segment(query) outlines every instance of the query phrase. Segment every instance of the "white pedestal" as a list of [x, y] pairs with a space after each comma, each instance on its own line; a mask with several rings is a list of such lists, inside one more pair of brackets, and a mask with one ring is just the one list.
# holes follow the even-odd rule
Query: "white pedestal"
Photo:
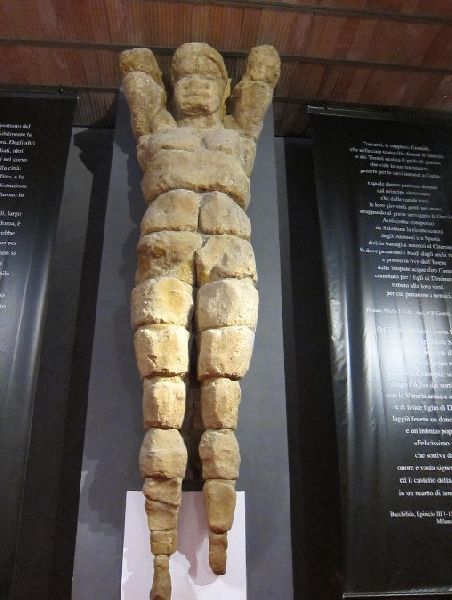
[[[183, 492], [178, 522], [178, 551], [170, 557], [170, 569], [172, 584], [172, 600], [246, 600], [246, 551], [245, 528], [245, 492], [237, 492], [237, 500], [233, 527], [228, 534], [227, 571], [225, 575], [217, 576], [210, 569], [208, 561], [208, 530], [202, 492]], [[122, 567], [121, 600], [145, 600], [149, 598], [153, 574], [153, 560], [150, 550], [149, 534], [144, 507], [144, 497], [141, 491], [129, 491], [127, 494]]]

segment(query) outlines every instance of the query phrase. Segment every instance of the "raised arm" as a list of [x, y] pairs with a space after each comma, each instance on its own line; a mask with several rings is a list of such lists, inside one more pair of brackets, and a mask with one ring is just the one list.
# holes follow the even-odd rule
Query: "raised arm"
[[176, 123], [166, 108], [167, 95], [163, 82], [161, 72], [152, 51], [146, 48], [134, 48], [122, 52], [120, 58], [120, 66], [123, 78], [123, 88], [130, 108], [132, 129], [137, 139], [143, 135], [150, 134], [165, 128], [176, 127]]
[[276, 50], [272, 46], [262, 45], [251, 49], [248, 59], [246, 70], [241, 80], [235, 87], [232, 94], [232, 113], [224, 118], [224, 126], [231, 129], [235, 129], [257, 140], [262, 128], [263, 120], [267, 110], [272, 101], [274, 89], [280, 76], [280, 59]]

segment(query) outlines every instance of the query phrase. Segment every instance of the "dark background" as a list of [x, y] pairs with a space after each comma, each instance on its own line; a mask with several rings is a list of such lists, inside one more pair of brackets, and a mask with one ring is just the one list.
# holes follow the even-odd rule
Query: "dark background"
[[[441, 206], [445, 215], [450, 213], [451, 187], [450, 181], [452, 129], [432, 123], [413, 123], [382, 119], [380, 115], [366, 119], [314, 114], [312, 120], [318, 194], [324, 243], [324, 259], [331, 305], [330, 318], [334, 328], [343, 333], [334, 343], [333, 377], [338, 415], [346, 415], [347, 419], [338, 420], [338, 434], [341, 453], [341, 477], [344, 484], [343, 507], [346, 523], [346, 582], [344, 587], [345, 597], [380, 597], [386, 594], [429, 596], [433, 594], [449, 594], [451, 590], [449, 553], [452, 547], [451, 527], [437, 525], [434, 519], [390, 519], [389, 510], [446, 510], [452, 507], [449, 499], [418, 498], [413, 501], [398, 496], [399, 481], [394, 475], [398, 464], [412, 464], [414, 449], [412, 437], [400, 435], [400, 427], [392, 421], [392, 402], [383, 392], [388, 381], [394, 378], [390, 372], [394, 365], [378, 351], [375, 327], [450, 329], [449, 319], [385, 314], [367, 317], [365, 307], [399, 309], [451, 311], [451, 300], [386, 298], [387, 283], [375, 279], [376, 264], [372, 256], [359, 251], [359, 246], [379, 237], [373, 228], [377, 221], [359, 217], [359, 208], [369, 208], [369, 201], [379, 200], [366, 180], [418, 185], [438, 184], [438, 191], [431, 194], [430, 206]], [[359, 174], [360, 164], [355, 162], [349, 148], [361, 148], [365, 141], [430, 147], [433, 153], [446, 156], [441, 168], [442, 179], [421, 179], [417, 177]], [[445, 230], [440, 244], [452, 244], [451, 231], [447, 220], [436, 219], [436, 226]], [[423, 370], [415, 365], [406, 348], [403, 361], [406, 381], [409, 371]], [[444, 283], [445, 293], [450, 292], [451, 285]]]
[[[4, 193], [16, 192], [17, 198], [0, 197], [0, 206], [5, 213], [1, 220], [22, 221], [20, 226], [3, 228], [15, 231], [15, 235], [8, 238], [16, 242], [16, 246], [6, 247], [17, 252], [4, 257], [2, 269], [10, 274], [0, 277], [0, 289], [5, 295], [6, 308], [0, 312], [0, 504], [0, 596], [8, 599], [11, 592], [16, 557], [19, 553], [18, 545], [24, 496], [24, 480], [26, 475], [29, 443], [46, 303], [49, 272], [57, 223], [75, 103], [75, 94], [18, 95], [3, 93], [0, 97], [0, 119], [3, 124], [31, 124], [30, 132], [33, 137], [2, 136], [11, 152], [2, 157], [27, 157], [27, 162], [21, 164], [20, 174], [24, 176], [17, 184], [26, 184], [26, 188], [3, 188]], [[20, 139], [32, 141], [35, 145], [25, 146], [23, 154], [14, 154], [12, 149], [22, 147], [7, 141]], [[23, 213], [19, 218], [8, 219], [7, 210]], [[3, 132], [21, 132], [26, 130], [3, 127]], [[1, 165], [14, 165], [13, 161], [6, 163], [2, 160]], [[12, 183], [15, 181], [2, 178], [2, 182]], [[18, 171], [4, 171], [13, 175]]]

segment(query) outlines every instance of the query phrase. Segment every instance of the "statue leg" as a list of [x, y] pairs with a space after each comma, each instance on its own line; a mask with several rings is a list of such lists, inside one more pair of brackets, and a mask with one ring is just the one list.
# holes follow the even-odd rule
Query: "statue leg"
[[197, 252], [196, 265], [199, 288], [196, 297], [196, 321], [199, 349], [197, 372], [201, 385], [201, 410], [205, 430], [199, 446], [204, 484], [203, 490], [209, 527], [209, 563], [215, 574], [224, 574], [226, 569], [227, 532], [232, 528], [236, 500], [235, 481], [239, 477], [240, 456], [238, 443], [234, 433], [237, 424], [238, 410], [241, 397], [239, 381], [248, 370], [254, 342], [254, 331], [257, 323], [258, 295], [255, 285], [256, 279], [254, 256], [248, 240], [229, 234], [210, 236], [204, 246]]
[[[169, 600], [171, 596], [171, 583], [169, 573], [169, 557], [177, 549], [177, 519], [181, 500], [182, 482], [187, 468], [187, 451], [180, 432], [185, 416], [186, 384], [190, 366], [193, 308], [194, 252], [203, 242], [199, 234], [183, 230], [183, 222], [176, 231], [174, 224], [160, 222], [175, 198], [165, 195], [148, 208], [142, 222], [142, 235], [138, 244], [138, 263], [135, 287], [132, 292], [131, 305], [131, 321], [135, 331], [134, 342], [138, 369], [143, 382], [143, 424], [146, 431], [139, 457], [140, 473], [145, 480], [143, 490], [154, 561], [154, 579], [150, 597], [154, 600]], [[194, 222], [197, 222], [197, 206]]]

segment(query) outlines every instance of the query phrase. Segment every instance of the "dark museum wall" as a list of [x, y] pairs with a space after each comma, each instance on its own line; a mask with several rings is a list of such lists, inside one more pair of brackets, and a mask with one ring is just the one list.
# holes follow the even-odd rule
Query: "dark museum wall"
[[[142, 175], [136, 162], [136, 143], [129, 126], [129, 112], [124, 100], [119, 102], [106, 216], [89, 389], [79, 514], [73, 581], [73, 598], [84, 598], [88, 591], [100, 600], [119, 597], [126, 491], [142, 489], [136, 465], [137, 453], [142, 441], [141, 404], [142, 389], [136, 370], [130, 326], [130, 293], [135, 275], [137, 228], [143, 216], [144, 206], [140, 183]], [[253, 224], [252, 242], [259, 273], [259, 326], [250, 369], [241, 384], [243, 399], [236, 433], [242, 456], [238, 489], [246, 494], [247, 595], [249, 600], [282, 597], [288, 600], [293, 597], [292, 582], [289, 476], [282, 326], [282, 291], [277, 196], [272, 119], [269, 112], [258, 143], [256, 160], [251, 179], [251, 194], [253, 199], [247, 212]], [[194, 477], [195, 490], [200, 491], [202, 483]], [[99, 573], [111, 573], [107, 581]]]
[[[84, 441], [89, 379], [105, 215], [113, 149], [114, 129], [73, 129], [51, 276], [47, 318], [43, 342], [28, 465], [22, 520], [18, 545], [14, 599], [40, 598], [71, 599], [73, 558], [79, 503], [80, 476]], [[275, 148], [281, 260], [283, 322], [290, 477], [292, 548], [295, 600], [340, 599], [341, 569], [338, 474], [334, 415], [330, 378], [328, 332], [311, 149], [310, 141], [294, 138], [275, 138]], [[37, 535], [39, 539], [39, 553], [35, 550]]]
[[334, 403], [331, 379], [329, 331], [322, 260], [322, 253], [315, 187], [312, 145], [310, 139], [292, 138], [275, 138], [279, 197], [283, 279], [283, 310], [291, 491], [292, 542], [294, 566], [294, 587], [299, 600], [319, 598], [329, 600], [341, 598], [341, 536], [338, 461]]
[[113, 137], [113, 129], [74, 129], [67, 165], [64, 189], [50, 277], [47, 313], [41, 351], [41, 361], [36, 392], [21, 524], [18, 539], [12, 597], [18, 600], [32, 598], [71, 598], [72, 556], [76, 530], [81, 466], [92, 338], [102, 242], [104, 216], [110, 171]]

